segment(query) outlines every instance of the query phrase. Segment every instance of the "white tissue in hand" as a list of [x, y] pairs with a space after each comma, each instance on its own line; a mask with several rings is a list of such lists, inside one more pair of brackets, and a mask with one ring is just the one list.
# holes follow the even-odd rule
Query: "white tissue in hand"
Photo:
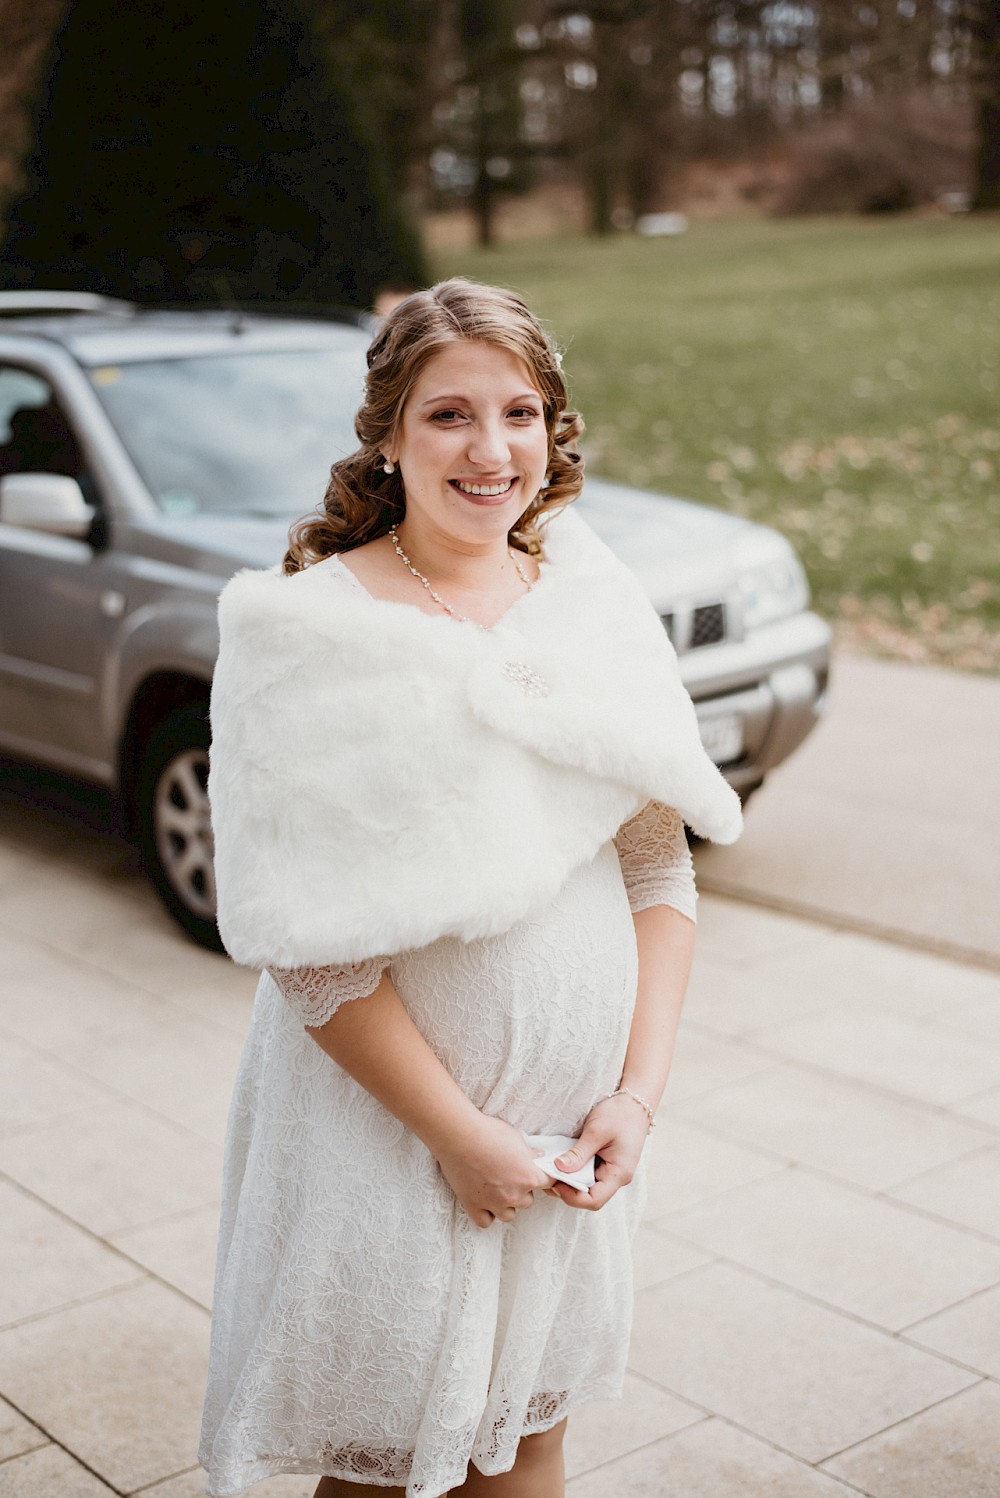
[[555, 1165], [555, 1159], [577, 1145], [578, 1141], [574, 1136], [557, 1135], [525, 1134], [525, 1138], [529, 1144], [543, 1152], [536, 1162], [541, 1169], [554, 1180], [564, 1182], [585, 1194], [589, 1194], [591, 1186], [595, 1185], [595, 1160], [593, 1156], [574, 1172], [565, 1172]]

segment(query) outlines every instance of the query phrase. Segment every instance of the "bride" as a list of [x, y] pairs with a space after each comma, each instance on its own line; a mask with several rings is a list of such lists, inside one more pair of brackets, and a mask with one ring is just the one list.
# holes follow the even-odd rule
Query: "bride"
[[631, 1319], [630, 1241], [642, 1210], [645, 1149], [667, 1076], [692, 953], [695, 891], [683, 824], [724, 842], [739, 834], [739, 802], [704, 753], [668, 638], [636, 581], [570, 509], [583, 477], [560, 361], [538, 321], [513, 293], [454, 279], [406, 298], [390, 315], [372, 345], [356, 453], [334, 466], [323, 508], [294, 526], [283, 572], [238, 574], [221, 598], [221, 650], [213, 693], [211, 781], [222, 936], [234, 960], [264, 969], [232, 1102], [201, 1457], [218, 1498], [279, 1472], [316, 1474], [318, 1498], [337, 1498], [373, 1487], [418, 1498], [461, 1492], [507, 1498], [561, 1498], [565, 1419], [578, 1404], [621, 1394]]

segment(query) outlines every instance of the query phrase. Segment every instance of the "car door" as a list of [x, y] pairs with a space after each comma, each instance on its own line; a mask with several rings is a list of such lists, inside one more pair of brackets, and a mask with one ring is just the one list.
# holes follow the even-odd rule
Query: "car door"
[[[91, 539], [76, 539], [0, 522], [0, 744], [6, 751], [58, 765], [91, 778], [106, 780], [110, 772], [101, 721], [101, 685], [107, 640], [115, 611], [115, 595], [109, 584], [108, 562], [97, 531]], [[40, 371], [4, 360], [0, 364], [0, 487], [8, 474], [54, 472], [78, 479], [89, 503], [101, 505], [71, 414], [48, 378]]]

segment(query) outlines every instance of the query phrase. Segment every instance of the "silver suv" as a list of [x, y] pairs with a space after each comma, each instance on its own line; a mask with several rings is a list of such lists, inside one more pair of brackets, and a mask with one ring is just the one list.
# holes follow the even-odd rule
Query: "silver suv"
[[[172, 914], [198, 941], [217, 947], [211, 837], [206, 791], [209, 687], [217, 647], [216, 596], [239, 567], [273, 565], [283, 554], [289, 521], [320, 499], [331, 461], [354, 448], [353, 415], [360, 398], [369, 333], [356, 319], [205, 310], [153, 310], [83, 294], [0, 292], [0, 753], [57, 768], [117, 792], [126, 828], [140, 842], [151, 879]], [[809, 608], [805, 576], [789, 544], [773, 531], [703, 506], [590, 480], [580, 502], [589, 521], [642, 579], [676, 646], [709, 750], [744, 799], [809, 732], [824, 704], [831, 631]]]

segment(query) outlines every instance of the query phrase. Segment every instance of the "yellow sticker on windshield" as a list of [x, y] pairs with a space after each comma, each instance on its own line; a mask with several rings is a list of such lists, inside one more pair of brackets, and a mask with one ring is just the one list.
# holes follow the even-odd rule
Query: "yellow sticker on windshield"
[[120, 367], [114, 366], [104, 366], [94, 369], [91, 377], [94, 384], [104, 386], [111, 385], [119, 380], [121, 373]]

